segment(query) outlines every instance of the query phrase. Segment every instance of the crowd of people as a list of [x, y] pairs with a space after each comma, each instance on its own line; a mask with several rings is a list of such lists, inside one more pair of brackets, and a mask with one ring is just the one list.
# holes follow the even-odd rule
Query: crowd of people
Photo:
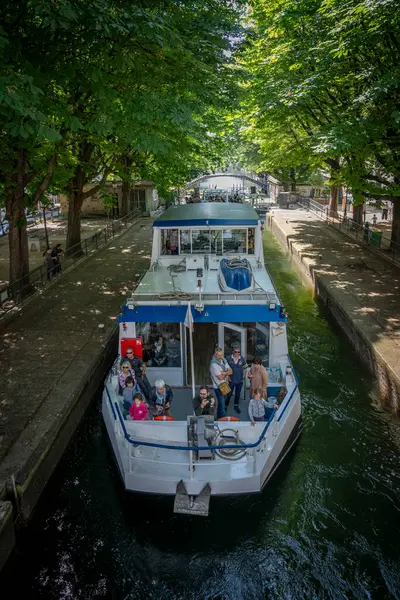
[[[231, 355], [225, 357], [222, 348], [216, 348], [210, 364], [211, 392], [208, 385], [201, 385], [198, 392], [192, 400], [193, 411], [196, 416], [210, 415], [219, 420], [224, 417], [232, 399], [234, 404], [233, 408], [237, 415], [241, 413], [240, 403], [242, 389], [247, 376], [250, 381], [250, 400], [248, 406], [248, 414], [252, 425], [259, 421], [268, 420], [278, 406], [276, 397], [267, 397], [268, 375], [260, 357], [256, 357], [250, 368], [241, 352], [240, 347], [235, 345]], [[118, 378], [118, 393], [121, 398], [124, 418], [131, 418], [132, 420], [171, 419], [171, 407], [174, 397], [172, 388], [162, 379], [156, 380], [154, 386], [150, 385], [146, 375], [146, 365], [139, 357], [135, 356], [133, 348], [129, 347], [120, 363], [120, 370]]]

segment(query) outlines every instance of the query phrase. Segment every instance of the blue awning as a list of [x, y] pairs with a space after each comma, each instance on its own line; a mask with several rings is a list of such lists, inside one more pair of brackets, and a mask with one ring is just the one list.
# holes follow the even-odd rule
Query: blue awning
[[[272, 311], [268, 305], [205, 305], [204, 311], [200, 313], [192, 307], [191, 309], [194, 323], [226, 322], [230, 323], [247, 322], [274, 322], [278, 321], [285, 322], [287, 318], [280, 316], [280, 307], [278, 306]], [[184, 322], [187, 310], [187, 306], [143, 305], [138, 305], [132, 310], [125, 305], [122, 313], [119, 317], [119, 322]]]

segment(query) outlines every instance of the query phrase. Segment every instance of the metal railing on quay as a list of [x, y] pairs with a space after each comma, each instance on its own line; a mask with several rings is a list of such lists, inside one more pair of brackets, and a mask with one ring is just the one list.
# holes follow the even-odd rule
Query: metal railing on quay
[[295, 203], [299, 204], [315, 214], [322, 220], [344, 233], [359, 243], [363, 244], [374, 253], [396, 265], [400, 265], [400, 244], [392, 241], [383, 235], [382, 231], [378, 229], [372, 224], [367, 222], [363, 224], [356, 223], [353, 219], [343, 215], [331, 213], [328, 205], [322, 205], [310, 199], [298, 196]]
[[[27, 275], [0, 289], [0, 317], [19, 306], [33, 294], [42, 289], [51, 282], [58, 276], [57, 264], [49, 271], [47, 265], [43, 264], [30, 271]], [[107, 223], [106, 227], [81, 241], [81, 242], [67, 249], [60, 257], [61, 271], [74, 265], [79, 260], [95, 252], [105, 246], [109, 240], [120, 234], [123, 231], [135, 220], [141, 217], [141, 211], [136, 210], [117, 220], [111, 220]]]

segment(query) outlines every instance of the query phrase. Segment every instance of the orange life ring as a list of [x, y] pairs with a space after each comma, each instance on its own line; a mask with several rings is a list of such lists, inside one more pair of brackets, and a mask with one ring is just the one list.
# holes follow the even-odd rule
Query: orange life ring
[[226, 421], [239, 422], [240, 420], [240, 419], [234, 416], [224, 416], [226, 417], [219, 418], [218, 421]]
[[163, 416], [158, 416], [154, 417], [154, 420], [157, 421], [175, 421], [175, 419], [169, 416], [165, 416], [167, 415]]

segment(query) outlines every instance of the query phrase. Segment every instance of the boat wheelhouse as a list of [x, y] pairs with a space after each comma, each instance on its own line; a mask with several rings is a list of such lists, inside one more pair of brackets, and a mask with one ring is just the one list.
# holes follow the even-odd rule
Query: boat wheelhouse
[[[161, 378], [173, 388], [174, 398], [171, 413], [174, 421], [133, 421], [122, 418], [121, 401], [118, 396], [116, 368], [109, 374], [103, 397], [103, 415], [121, 474], [127, 490], [176, 495], [175, 509], [179, 512], [206, 513], [210, 495], [246, 494], [260, 491], [297, 438], [301, 430], [300, 395], [288, 353], [286, 330], [287, 318], [278, 294], [264, 265], [261, 221], [253, 208], [245, 204], [200, 203], [170, 207], [154, 221], [151, 266], [121, 310], [119, 317], [119, 355], [116, 367], [128, 346], [133, 346], [147, 367], [146, 374], [151, 385]], [[258, 422], [251, 427], [247, 409], [249, 398], [248, 377], [242, 393], [240, 421], [217, 421], [210, 417], [194, 417], [192, 399], [199, 384], [210, 384], [210, 363], [214, 350], [218, 346], [229, 356], [234, 346], [240, 346], [242, 355], [250, 365], [256, 357], [260, 357], [269, 374], [268, 397], [276, 397], [279, 407], [268, 422]], [[235, 418], [228, 410], [228, 418]]]

